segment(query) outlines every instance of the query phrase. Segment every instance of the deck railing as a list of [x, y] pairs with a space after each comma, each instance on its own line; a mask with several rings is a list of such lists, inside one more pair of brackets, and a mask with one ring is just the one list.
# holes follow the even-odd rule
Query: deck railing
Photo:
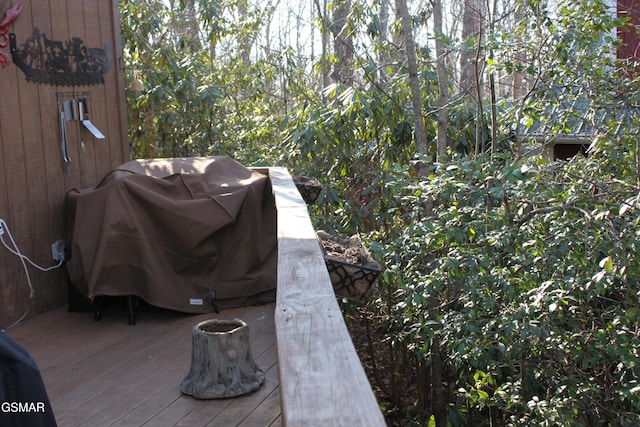
[[273, 167], [268, 170], [275, 197], [277, 211], [278, 249], [277, 297], [276, 301], [275, 322], [278, 356], [282, 418], [283, 426], [364, 426], [369, 427], [386, 425], [379, 407], [347, 329], [335, 296], [320, 246], [308, 214], [307, 206], [297, 189], [290, 174], [285, 168]]

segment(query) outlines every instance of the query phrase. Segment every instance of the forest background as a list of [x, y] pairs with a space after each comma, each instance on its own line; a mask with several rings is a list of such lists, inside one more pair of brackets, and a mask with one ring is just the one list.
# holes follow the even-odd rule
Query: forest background
[[[134, 157], [229, 155], [247, 166], [284, 165], [297, 174], [316, 177], [325, 186], [317, 203], [310, 208], [316, 228], [340, 235], [358, 234], [385, 269], [375, 289], [364, 300], [342, 304], [350, 329], [363, 339], [359, 351], [389, 425], [482, 426], [521, 425], [640, 425], [640, 230], [638, 119], [640, 93], [634, 59], [618, 57], [619, 31], [633, 31], [630, 18], [634, 12], [600, 0], [310, 0], [301, 3], [284, 0], [120, 0], [127, 92], [129, 139]], [[559, 140], [586, 143], [589, 154], [558, 163], [543, 153]]]

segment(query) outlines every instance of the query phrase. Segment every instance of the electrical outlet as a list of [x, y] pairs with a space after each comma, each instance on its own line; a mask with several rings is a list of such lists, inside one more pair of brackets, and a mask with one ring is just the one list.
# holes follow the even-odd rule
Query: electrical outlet
[[51, 245], [52, 259], [57, 262], [61, 262], [65, 260], [65, 245], [63, 240], [57, 240]]

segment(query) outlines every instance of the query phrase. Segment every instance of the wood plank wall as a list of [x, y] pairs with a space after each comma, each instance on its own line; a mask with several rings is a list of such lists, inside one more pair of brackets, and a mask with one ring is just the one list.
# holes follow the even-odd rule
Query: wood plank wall
[[629, 59], [637, 62], [640, 58], [640, 36], [636, 30], [640, 24], [640, 2], [637, 0], [617, 0], [617, 12], [619, 18], [625, 18], [629, 20], [627, 27], [618, 29], [618, 37], [621, 42], [618, 52], [618, 58], [623, 59]]
[[[27, 81], [23, 72], [11, 62], [0, 71], [0, 218], [5, 221], [20, 251], [42, 266], [52, 266], [51, 243], [65, 237], [64, 196], [69, 189], [95, 186], [110, 169], [130, 159], [127, 139], [123, 73], [119, 68], [121, 48], [117, 0], [22, 0], [22, 13], [8, 30], [15, 35], [19, 47], [37, 28], [50, 39], [64, 42], [78, 36], [87, 47], [104, 47], [107, 43], [111, 51], [111, 66], [105, 75], [105, 84], [74, 86], [57, 86]], [[64, 269], [44, 272], [28, 267], [35, 294], [31, 299], [25, 273], [19, 258], [10, 253], [4, 246], [0, 246], [0, 328], [5, 328], [27, 313], [27, 318], [66, 304], [67, 280]], [[97, 140], [75, 120], [67, 124], [69, 152], [72, 160], [70, 171], [65, 174], [60, 146], [58, 104], [63, 98], [62, 93], [88, 93], [91, 120], [107, 138]], [[18, 2], [9, 0], [0, 12], [0, 20], [6, 9]], [[11, 246], [9, 236], [6, 232], [2, 237]], [[10, 55], [8, 47], [0, 49]]]

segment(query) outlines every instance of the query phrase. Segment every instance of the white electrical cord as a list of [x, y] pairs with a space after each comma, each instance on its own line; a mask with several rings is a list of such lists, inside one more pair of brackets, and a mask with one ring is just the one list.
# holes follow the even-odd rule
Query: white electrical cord
[[[64, 261], [63, 259], [56, 265], [49, 267], [42, 267], [34, 262], [28, 257], [22, 254], [17, 245], [10, 231], [6, 222], [2, 219], [0, 219], [0, 241], [9, 251], [20, 258], [26, 277], [30, 292], [29, 296], [32, 300], [35, 295], [35, 290], [32, 284], [26, 261], [33, 266], [40, 270], [46, 272], [61, 267]], [[29, 311], [29, 306], [20, 319], [6, 328], [8, 329], [20, 323], [27, 315]], [[5, 232], [8, 235], [13, 248], [6, 243], [4, 239]]]

